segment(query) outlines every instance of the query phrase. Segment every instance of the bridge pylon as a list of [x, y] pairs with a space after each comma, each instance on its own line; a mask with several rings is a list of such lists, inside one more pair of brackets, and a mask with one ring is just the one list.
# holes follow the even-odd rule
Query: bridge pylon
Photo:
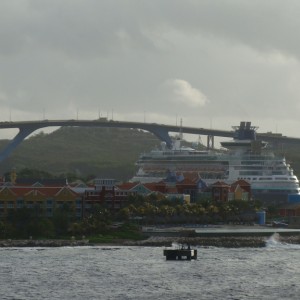
[[207, 149], [214, 149], [214, 136], [212, 135], [207, 135]]

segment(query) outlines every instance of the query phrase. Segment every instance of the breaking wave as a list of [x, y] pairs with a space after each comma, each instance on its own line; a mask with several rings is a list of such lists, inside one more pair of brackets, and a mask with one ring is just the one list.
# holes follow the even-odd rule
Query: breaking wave
[[266, 247], [269, 248], [283, 248], [296, 249], [300, 249], [300, 245], [298, 244], [294, 244], [283, 242], [280, 240], [280, 236], [279, 233], [275, 233], [267, 240], [266, 241]]

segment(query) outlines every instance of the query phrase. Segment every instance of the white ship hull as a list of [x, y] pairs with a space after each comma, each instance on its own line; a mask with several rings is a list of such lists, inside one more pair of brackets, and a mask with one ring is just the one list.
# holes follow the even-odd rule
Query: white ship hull
[[243, 135], [241, 139], [238, 138], [222, 144], [228, 148], [228, 152], [204, 151], [199, 151], [189, 148], [182, 148], [177, 141], [173, 149], [167, 149], [164, 147], [160, 150], [156, 150], [146, 154], [141, 155], [137, 163], [139, 170], [136, 175], [131, 181], [138, 181], [142, 183], [151, 182], [157, 182], [165, 179], [171, 173], [197, 172], [202, 180], [208, 185], [220, 181], [230, 184], [241, 179], [247, 181], [251, 184], [251, 189], [254, 196], [257, 197], [262, 194], [265, 199], [267, 194], [271, 197], [279, 196], [286, 202], [288, 194], [299, 194], [300, 192], [298, 179], [294, 174], [289, 164], [287, 164], [284, 157], [277, 157], [270, 151], [264, 150], [265, 143], [261, 142], [255, 140], [255, 129], [247, 123], [236, 128], [237, 135]]

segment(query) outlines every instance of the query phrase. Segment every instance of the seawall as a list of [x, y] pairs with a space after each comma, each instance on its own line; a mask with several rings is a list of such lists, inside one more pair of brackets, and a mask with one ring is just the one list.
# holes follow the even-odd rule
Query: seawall
[[149, 238], [145, 240], [132, 243], [134, 244], [144, 246], [170, 246], [174, 243], [188, 243], [191, 245], [197, 246], [232, 247], [265, 247], [270, 238], [275, 236], [277, 241], [283, 243], [300, 244], [300, 230], [254, 226], [233, 226], [229, 227], [223, 226], [218, 227], [198, 228], [194, 229], [178, 228], [171, 227], [167, 228], [144, 228], [143, 232]]
[[76, 246], [85, 246], [89, 245], [89, 241], [87, 240], [56, 240], [52, 239], [46, 240], [35, 240], [31, 239], [25, 240], [17, 240], [8, 239], [4, 240], [0, 240], [0, 247], [55, 247]]

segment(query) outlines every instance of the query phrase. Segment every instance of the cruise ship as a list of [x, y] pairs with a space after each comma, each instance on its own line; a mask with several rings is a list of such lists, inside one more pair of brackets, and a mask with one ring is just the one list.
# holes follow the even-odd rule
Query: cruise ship
[[167, 148], [165, 142], [161, 143], [161, 149], [155, 149], [148, 153], [142, 154], [137, 161], [138, 170], [136, 175], [130, 180], [133, 182], [158, 182], [165, 179], [169, 173], [178, 174], [188, 172], [197, 172], [202, 180], [208, 185], [218, 181], [222, 181], [229, 184], [241, 179], [248, 181], [251, 185], [252, 193], [254, 199], [258, 199], [266, 203], [271, 203], [278, 204], [287, 202], [288, 194], [300, 194], [299, 182], [292, 169], [283, 157], [276, 155], [267, 147], [267, 143], [256, 139], [256, 133], [257, 127], [251, 125], [251, 122], [241, 122], [239, 126], [233, 126], [234, 132], [234, 136], [233, 140], [221, 142], [222, 150], [198, 150], [181, 145], [181, 135], [175, 140], [171, 149]]

